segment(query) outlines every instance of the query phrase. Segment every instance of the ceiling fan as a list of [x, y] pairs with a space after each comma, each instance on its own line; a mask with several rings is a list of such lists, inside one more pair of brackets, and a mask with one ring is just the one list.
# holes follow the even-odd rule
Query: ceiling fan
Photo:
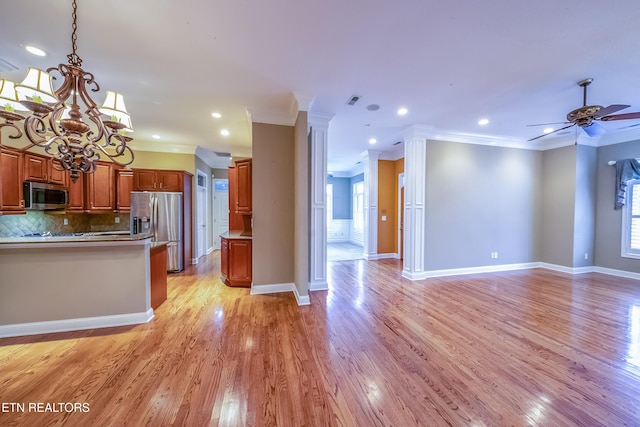
[[568, 125], [528, 140], [532, 141], [574, 126], [580, 126], [590, 137], [602, 135], [606, 130], [596, 121], [605, 121], [635, 119], [640, 119], [640, 112], [613, 115], [611, 114], [629, 107], [630, 105], [615, 104], [604, 107], [597, 105], [587, 105], [587, 86], [592, 83], [593, 78], [588, 78], [578, 82], [578, 85], [583, 88], [583, 106], [568, 113], [566, 122], [529, 125], [530, 126], [539, 126], [557, 124], [565, 124]]

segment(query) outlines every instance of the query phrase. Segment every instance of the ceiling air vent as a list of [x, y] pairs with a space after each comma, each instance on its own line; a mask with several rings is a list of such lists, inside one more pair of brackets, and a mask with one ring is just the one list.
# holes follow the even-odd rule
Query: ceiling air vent
[[361, 98], [358, 96], [354, 95], [350, 97], [346, 103], [348, 105], [353, 105]]
[[220, 157], [231, 157], [230, 153], [224, 152], [220, 152], [214, 151], [214, 155], [215, 154]]
[[402, 143], [404, 141], [398, 141], [393, 144], [395, 146], [396, 146]]

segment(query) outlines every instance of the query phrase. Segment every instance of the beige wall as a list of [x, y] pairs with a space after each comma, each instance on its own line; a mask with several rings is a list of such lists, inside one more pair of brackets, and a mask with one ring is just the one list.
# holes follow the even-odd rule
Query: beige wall
[[135, 158], [133, 163], [128, 168], [169, 169], [178, 170], [185, 170], [195, 175], [195, 160], [196, 156], [193, 154], [168, 153], [145, 151], [136, 150], [134, 153]]
[[310, 154], [309, 150], [310, 144], [308, 132], [308, 116], [307, 112], [301, 111], [298, 115], [295, 126], [295, 164], [294, 168], [295, 190], [295, 245], [295, 283], [299, 296], [308, 296], [310, 242], [309, 238], [310, 234], [310, 214], [309, 210], [310, 202], [309, 196], [310, 190]]
[[252, 130], [252, 196], [253, 218], [253, 286], [294, 283], [294, 127], [287, 126], [253, 123]]

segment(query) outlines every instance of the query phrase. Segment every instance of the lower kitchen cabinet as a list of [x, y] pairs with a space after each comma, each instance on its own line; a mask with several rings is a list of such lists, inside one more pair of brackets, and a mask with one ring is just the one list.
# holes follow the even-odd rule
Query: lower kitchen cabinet
[[150, 249], [150, 275], [151, 287], [150, 291], [151, 301], [151, 307], [156, 310], [167, 298], [167, 249], [166, 244], [160, 244]]
[[[221, 236], [221, 268], [222, 278], [225, 284], [232, 287], [251, 287], [252, 277], [252, 239], [248, 236], [239, 236], [239, 232], [230, 231]], [[234, 233], [238, 233], [237, 237]]]

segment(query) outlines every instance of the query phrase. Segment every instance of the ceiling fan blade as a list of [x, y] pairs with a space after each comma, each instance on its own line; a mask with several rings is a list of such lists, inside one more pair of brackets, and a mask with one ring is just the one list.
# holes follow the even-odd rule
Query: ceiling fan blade
[[619, 120], [636, 119], [640, 119], [640, 112], [636, 112], [632, 113], [628, 113], [615, 115], [611, 115], [603, 117], [602, 117], [598, 120], [606, 121]]
[[570, 125], [563, 127], [553, 131], [536, 137], [528, 140], [527, 142], [533, 141], [543, 137], [546, 136], [547, 136], [560, 131], [571, 127], [575, 125], [574, 124], [570, 124]]
[[583, 127], [582, 128], [585, 133], [590, 137], [600, 136], [601, 135], [605, 133], [606, 131], [601, 125], [594, 121], [591, 125]]
[[564, 124], [568, 124], [573, 122], [569, 122], [565, 121], [563, 122], [543, 123], [541, 124], [533, 124], [527, 125], [527, 127], [544, 126], [553, 125]]
[[596, 118], [606, 116], [626, 108], [630, 107], [630, 105], [614, 104], [600, 109], [594, 116]]

